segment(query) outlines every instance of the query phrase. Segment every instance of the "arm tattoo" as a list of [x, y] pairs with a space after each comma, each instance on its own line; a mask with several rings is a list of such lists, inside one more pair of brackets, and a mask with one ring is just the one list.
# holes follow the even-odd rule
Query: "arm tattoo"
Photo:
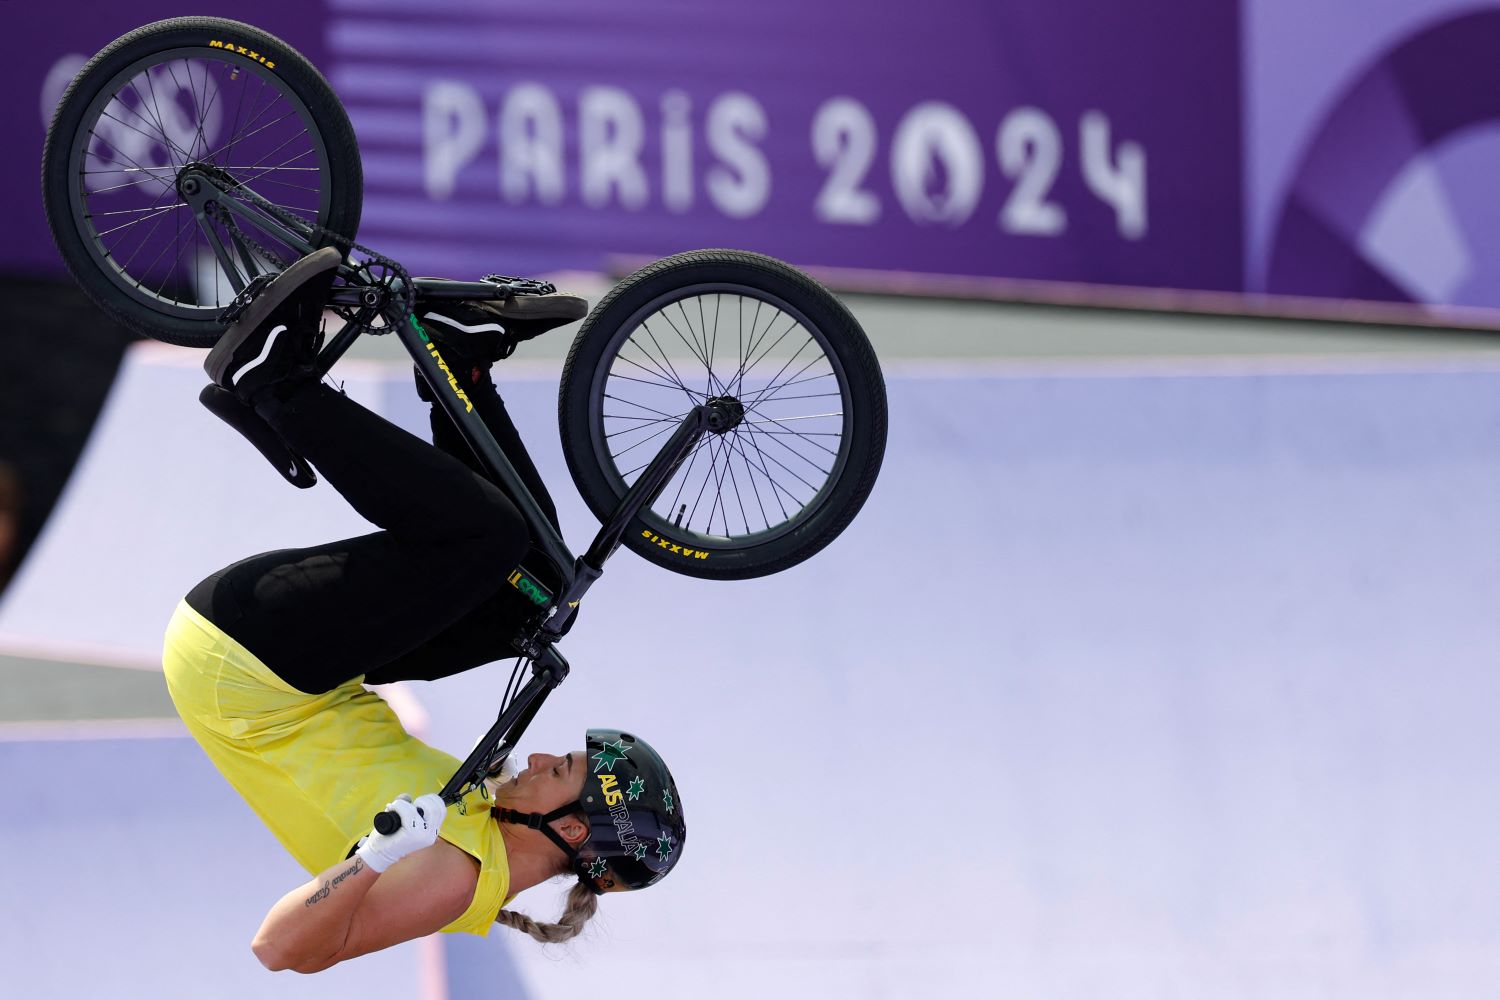
[[323, 899], [328, 897], [332, 889], [348, 878], [365, 869], [364, 861], [356, 855], [351, 865], [331, 879], [324, 882], [318, 890], [304, 901], [304, 906], [309, 907]]

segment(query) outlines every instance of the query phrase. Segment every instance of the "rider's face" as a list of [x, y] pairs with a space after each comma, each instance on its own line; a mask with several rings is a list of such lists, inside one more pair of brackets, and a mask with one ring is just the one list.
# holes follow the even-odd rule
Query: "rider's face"
[[584, 751], [574, 751], [562, 756], [535, 752], [527, 757], [527, 767], [497, 790], [497, 798], [508, 806], [519, 811], [532, 811], [545, 813], [579, 798], [586, 772], [586, 756]]

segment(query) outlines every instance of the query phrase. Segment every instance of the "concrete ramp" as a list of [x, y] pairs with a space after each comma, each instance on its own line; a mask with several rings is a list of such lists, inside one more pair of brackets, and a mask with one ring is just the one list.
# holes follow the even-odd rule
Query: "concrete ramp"
[[[720, 585], [673, 576], [622, 552], [591, 595], [565, 648], [575, 670], [531, 729], [534, 749], [576, 748], [587, 725], [632, 726], [673, 762], [691, 827], [685, 862], [661, 888], [602, 900], [600, 919], [580, 943], [544, 950], [507, 932], [448, 948], [441, 987], [458, 998], [476, 981], [542, 998], [577, 997], [606, 983], [647, 985], [657, 998], [1117, 997], [1481, 997], [1500, 979], [1500, 866], [1496, 865], [1500, 604], [1500, 369], [1310, 361], [1300, 364], [901, 367], [892, 371], [889, 463], [866, 510], [843, 538], [806, 565], [767, 579]], [[4, 826], [6, 899], [44, 897], [35, 910], [7, 903], [0, 961], [94, 983], [78, 965], [80, 920], [97, 939], [120, 927], [133, 969], [198, 967], [192, 941], [213, 956], [192, 994], [253, 995], [309, 983], [262, 974], [244, 946], [271, 896], [297, 874], [186, 740], [7, 744], [0, 751], [5, 787], [41, 793], [65, 760], [71, 784], [47, 794], [48, 836]], [[300, 497], [192, 402], [201, 379], [146, 349], [133, 356], [63, 507], [0, 612], [0, 642], [108, 647], [118, 659], [150, 660], [172, 602], [202, 574], [249, 551], [364, 530], [325, 487]], [[555, 378], [515, 370], [506, 396], [557, 495], [568, 537], [581, 549], [594, 527], [568, 486], [553, 427]], [[415, 688], [436, 745], [462, 753], [491, 720], [507, 671], [494, 667]], [[321, 996], [363, 994], [366, 974], [399, 987], [424, 961], [416, 944], [311, 981]], [[370, 370], [350, 379], [350, 392], [408, 425], [421, 416], [400, 369]], [[189, 836], [161, 839], [130, 800], [134, 789], [191, 802]], [[129, 845], [121, 889], [88, 896], [102, 843]], [[242, 849], [254, 865], [208, 900], [203, 880]], [[565, 886], [530, 891], [516, 906], [552, 919]], [[55, 903], [45, 873], [73, 871], [78, 881]]]

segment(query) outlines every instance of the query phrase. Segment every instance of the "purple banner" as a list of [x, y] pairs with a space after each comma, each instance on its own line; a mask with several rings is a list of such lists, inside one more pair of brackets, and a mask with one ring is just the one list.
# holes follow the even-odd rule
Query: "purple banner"
[[[814, 4], [776, 0], [742, 8], [683, 0], [513, 2], [509, 0], [271, 0], [251, 13], [210, 2], [194, 12], [246, 16], [301, 49], [324, 71], [348, 108], [362, 147], [367, 188], [362, 238], [422, 271], [464, 276], [492, 269], [530, 273], [607, 267], [613, 256], [652, 256], [714, 244], [762, 250], [804, 265], [1102, 286], [1127, 303], [1136, 289], [1190, 290], [1217, 307], [1327, 312], [1351, 301], [1493, 308], [1500, 302], [1500, 202], [1490, 182], [1500, 161], [1500, 4], [1456, 0], [1337, 1], [1314, 12], [1272, 0], [1226, 5], [1167, 0], [1108, 6], [1074, 0], [999, 7], [976, 0], [942, 0], [921, 12], [835, 0]], [[6, 54], [0, 62], [20, 143], [2, 170], [14, 212], [0, 267], [11, 273], [60, 271], [42, 217], [35, 176], [46, 120], [72, 73], [101, 45], [142, 22], [183, 12], [159, 0], [129, 4], [7, 5]]]
[[[275, 2], [244, 10], [195, 10], [250, 18], [312, 57], [332, 82], [354, 121], [365, 164], [364, 239], [422, 271], [466, 275], [490, 268], [528, 272], [603, 267], [612, 255], [656, 255], [713, 244], [757, 249], [807, 265], [1199, 289], [1235, 290], [1242, 274], [1236, 12], [1186, 0], [1156, 0], [1124, 10], [1074, 1], [997, 9], [978, 0], [948, 0], [922, 13], [839, 0], [816, 4], [772, 0], [750, 7], [647, 0], [625, 7], [600, 0], [565, 0], [543, 5], [485, 0], [332, 0], [324, 7]], [[85, 5], [59, 21], [55, 8], [15, 7], [11, 26], [30, 43], [2, 70], [32, 102], [22, 155], [8, 158], [11, 191], [33, 192], [44, 122], [71, 74], [88, 55], [128, 28], [181, 11], [150, 1], [129, 6]], [[28, 271], [57, 268], [35, 199], [23, 195], [21, 236], [0, 251], [0, 269]]]
[[1462, 0], [1407, 0], [1373, 5], [1348, 1], [1317, 7], [1264, 2], [1248, 4], [1246, 52], [1247, 136], [1247, 290], [1274, 294], [1488, 307], [1500, 306], [1500, 203], [1495, 182], [1500, 155], [1500, 5]]
[[328, 33], [332, 81], [351, 112], [364, 152], [367, 191], [365, 236], [428, 270], [597, 268], [610, 253], [657, 255], [705, 245], [746, 246], [810, 265], [1229, 290], [1240, 281], [1237, 19], [1232, 7], [1168, 0], [1118, 7], [1073, 2], [999, 7], [978, 0], [950, 0], [922, 12], [845, 0], [775, 0], [735, 7], [677, 0], [648, 0], [625, 7], [601, 0], [566, 0], [545, 5], [448, 0], [333, 0]]

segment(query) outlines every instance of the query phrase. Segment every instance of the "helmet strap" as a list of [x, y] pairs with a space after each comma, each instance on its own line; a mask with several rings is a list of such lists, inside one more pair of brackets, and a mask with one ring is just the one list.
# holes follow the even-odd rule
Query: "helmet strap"
[[495, 808], [494, 812], [502, 822], [525, 826], [531, 829], [540, 831], [562, 850], [571, 862], [577, 858], [577, 848], [570, 844], [550, 825], [552, 821], [566, 817], [578, 811], [578, 803], [574, 802], [559, 807], [545, 814], [533, 812], [523, 813], [516, 810], [502, 807]]

